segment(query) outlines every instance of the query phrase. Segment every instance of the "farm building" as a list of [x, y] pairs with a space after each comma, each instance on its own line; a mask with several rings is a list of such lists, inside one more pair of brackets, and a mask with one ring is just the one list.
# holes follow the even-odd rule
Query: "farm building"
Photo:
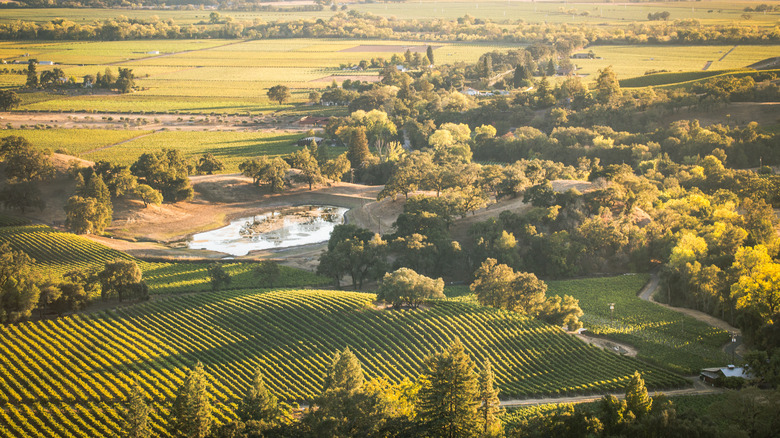
[[702, 369], [700, 373], [700, 379], [707, 383], [714, 385], [719, 378], [734, 377], [742, 378], [746, 380], [750, 380], [753, 378], [751, 373], [744, 367], [736, 367], [733, 365], [729, 365], [726, 367], [715, 367]]
[[326, 125], [330, 121], [330, 117], [307, 116], [302, 118], [297, 123], [302, 126], [310, 126], [317, 127]]
[[54, 61], [40, 61], [38, 64], [42, 66], [46, 66], [55, 65]]

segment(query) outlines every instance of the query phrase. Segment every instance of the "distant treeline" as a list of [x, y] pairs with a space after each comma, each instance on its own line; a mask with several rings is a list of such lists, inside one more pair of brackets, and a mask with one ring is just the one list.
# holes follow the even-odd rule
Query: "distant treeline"
[[530, 24], [520, 20], [503, 25], [467, 16], [452, 20], [440, 20], [424, 21], [387, 18], [351, 10], [339, 13], [328, 19], [263, 22], [228, 20], [219, 23], [179, 25], [172, 20], [148, 20], [125, 18], [98, 21], [88, 24], [81, 24], [62, 19], [41, 23], [17, 21], [0, 25], [0, 39], [11, 40], [54, 39], [77, 40], [121, 40], [144, 39], [213, 38], [361, 38], [455, 41], [489, 41], [530, 44], [537, 42], [566, 41], [573, 47], [581, 47], [590, 44], [780, 44], [780, 29], [733, 25], [703, 27], [697, 20], [678, 20], [650, 25], [645, 23], [616, 27], [594, 27], [586, 25], [558, 24], [554, 23]]

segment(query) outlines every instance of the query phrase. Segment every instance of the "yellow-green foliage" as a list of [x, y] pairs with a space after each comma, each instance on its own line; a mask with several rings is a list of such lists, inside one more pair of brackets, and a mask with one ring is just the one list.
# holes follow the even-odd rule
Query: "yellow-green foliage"
[[504, 311], [450, 302], [434, 303], [426, 310], [408, 311], [377, 310], [372, 305], [375, 295], [349, 291], [227, 291], [173, 297], [86, 316], [72, 316], [6, 327], [0, 335], [0, 404], [0, 436], [117, 436], [121, 408], [133, 381], [137, 381], [147, 400], [160, 409], [151, 417], [157, 431], [164, 429], [166, 413], [188, 368], [200, 360], [209, 375], [219, 420], [225, 422], [231, 407], [244, 393], [258, 367], [270, 391], [287, 401], [309, 400], [321, 390], [325, 369], [333, 353], [347, 346], [357, 355], [369, 379], [382, 377], [394, 382], [416, 377], [425, 357], [441, 349], [458, 337], [476, 363], [490, 359], [502, 397], [621, 390], [636, 368], [641, 371], [650, 387], [665, 388], [685, 385], [684, 379], [632, 359], [613, 355], [585, 344], [551, 326]]

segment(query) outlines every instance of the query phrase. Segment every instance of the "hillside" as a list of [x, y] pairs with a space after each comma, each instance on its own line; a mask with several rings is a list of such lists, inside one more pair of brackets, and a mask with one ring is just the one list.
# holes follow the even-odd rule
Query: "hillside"
[[[200, 360], [211, 377], [218, 410], [227, 412], [226, 403], [236, 402], [245, 390], [255, 368], [260, 367], [271, 390], [285, 400], [306, 402], [320, 390], [326, 365], [332, 353], [347, 346], [358, 355], [369, 378], [384, 377], [393, 382], [417, 376], [424, 358], [458, 337], [478, 364], [490, 358], [503, 398], [620, 390], [636, 368], [642, 372], [651, 388], [667, 388], [685, 385], [685, 380], [660, 369], [589, 346], [551, 326], [512, 313], [455, 302], [441, 302], [417, 311], [376, 310], [372, 304], [373, 294], [325, 291], [267, 291], [243, 290], [174, 297], [100, 313], [9, 326], [0, 336], [0, 405], [0, 436], [115, 436], [120, 406], [133, 379], [158, 406], [169, 406], [188, 368]], [[155, 428], [163, 427], [165, 411], [154, 414]], [[73, 426], [86, 423], [90, 428]]]

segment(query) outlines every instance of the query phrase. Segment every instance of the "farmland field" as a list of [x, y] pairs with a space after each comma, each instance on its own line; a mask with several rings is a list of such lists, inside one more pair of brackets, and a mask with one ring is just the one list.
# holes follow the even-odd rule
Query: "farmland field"
[[[671, 3], [651, 2], [614, 4], [606, 2], [588, 1], [573, 3], [549, 2], [528, 2], [516, 0], [481, 0], [477, 2], [466, 0], [411, 0], [404, 2], [350, 4], [348, 8], [381, 16], [409, 19], [454, 19], [468, 14], [473, 17], [493, 20], [499, 22], [521, 20], [531, 23], [553, 22], [557, 23], [612, 24], [647, 21], [647, 13], [669, 11], [672, 19], [696, 19], [708, 24], [728, 24], [741, 18], [744, 7], [760, 5], [762, 1], [741, 1], [737, 3], [720, 1], [701, 2], [685, 1]], [[69, 9], [47, 8], [42, 10], [0, 10], [0, 22], [22, 21], [45, 22], [60, 18], [81, 24], [107, 18], [106, 11], [102, 9]], [[259, 19], [267, 22], [306, 19], [327, 19], [337, 13], [326, 7], [321, 11], [280, 11], [274, 12], [220, 11], [223, 15], [232, 17], [236, 22], [252, 22]], [[132, 19], [172, 21], [179, 25], [206, 23], [209, 19], [209, 11], [187, 11], [123, 9], [120, 14]], [[777, 13], [756, 13], [750, 18], [758, 25], [774, 25], [777, 19]]]
[[[149, 287], [150, 294], [162, 294], [211, 290], [205, 263], [183, 263], [147, 262], [136, 259], [123, 252], [111, 249], [105, 246], [74, 234], [58, 232], [42, 225], [22, 225], [10, 219], [4, 219], [7, 226], [0, 226], [0, 243], [8, 242], [13, 249], [23, 251], [36, 260], [35, 269], [48, 278], [56, 279], [68, 271], [78, 269], [99, 269], [104, 263], [119, 259], [136, 261], [143, 272], [143, 278]], [[322, 277], [303, 270], [281, 266], [281, 274], [276, 286], [287, 287], [319, 286], [331, 283], [331, 279]], [[231, 288], [247, 288], [257, 285], [251, 269], [256, 265], [250, 263], [226, 263], [223, 268], [231, 275]]]
[[[556, 281], [548, 281], [548, 295], [570, 295], [579, 300], [584, 316], [580, 318], [589, 333], [631, 345], [638, 350], [638, 358], [663, 366], [682, 374], [693, 374], [703, 367], [720, 364], [728, 358], [720, 349], [729, 340], [728, 333], [689, 317], [638, 298], [637, 293], [648, 280], [647, 274]], [[445, 293], [454, 301], [476, 303], [476, 297], [465, 287], [449, 287]], [[615, 303], [615, 312], [610, 316], [609, 303]]]
[[[707, 366], [713, 366], [724, 363], [728, 358], [720, 348], [729, 341], [728, 333], [692, 318], [638, 298], [637, 293], [648, 280], [648, 275], [623, 275], [625, 276], [549, 282], [549, 294], [570, 295], [579, 300], [580, 306], [585, 313], [581, 319], [590, 333], [630, 344], [639, 350], [638, 358], [669, 367], [679, 373], [692, 374]], [[615, 303], [615, 311], [610, 313], [610, 303]]]
[[[212, 153], [225, 164], [225, 173], [239, 173], [238, 165], [246, 159], [261, 156], [277, 156], [286, 155], [298, 150], [297, 141], [305, 135], [303, 133], [231, 131], [227, 132], [213, 131], [202, 132], [196, 131], [133, 131], [94, 129], [60, 129], [28, 130], [11, 129], [2, 131], [2, 136], [15, 135], [26, 137], [34, 146], [56, 150], [62, 150], [89, 161], [107, 160], [117, 164], [130, 165], [143, 153], [164, 148], [178, 149], [187, 159], [196, 159], [205, 153]], [[345, 148], [333, 147], [328, 149], [332, 158], [345, 151]]]
[[[127, 41], [105, 43], [93, 42], [33, 42], [3, 43], [0, 47], [0, 58], [26, 61], [25, 53], [38, 59], [56, 62], [65, 74], [77, 78], [104, 71], [108, 66], [115, 74], [118, 67], [133, 69], [139, 91], [127, 95], [67, 94], [32, 95], [22, 94], [22, 110], [53, 111], [65, 110], [118, 111], [180, 111], [192, 113], [232, 112], [236, 111], [258, 113], [290, 108], [289, 103], [281, 106], [268, 100], [266, 92], [269, 87], [281, 83], [293, 88], [292, 104], [305, 102], [309, 91], [330, 85], [333, 75], [354, 75], [354, 71], [341, 69], [341, 64], [354, 64], [377, 57], [389, 59], [394, 53], [381, 50], [382, 46], [397, 47], [402, 55], [408, 45], [427, 47], [427, 42], [372, 41], [372, 45], [380, 47], [377, 51], [342, 51], [362, 45], [364, 40], [333, 39], [245, 40], [181, 40]], [[486, 51], [510, 49], [517, 44], [438, 43], [439, 63], [474, 62]], [[2, 74], [0, 84], [17, 87], [24, 76], [17, 74]], [[361, 75], [378, 75], [378, 70], [361, 71]]]
[[[308, 401], [320, 390], [325, 366], [332, 353], [347, 346], [359, 357], [369, 378], [383, 377], [393, 382], [418, 375], [423, 358], [459, 337], [475, 360], [491, 359], [503, 397], [620, 390], [636, 368], [642, 372], [650, 387], [666, 388], [684, 385], [684, 380], [665, 371], [627, 358], [616, 356], [584, 344], [553, 327], [515, 314], [466, 304], [441, 302], [424, 311], [383, 311], [372, 308], [373, 294], [319, 291], [228, 291], [170, 298], [96, 314], [25, 323], [11, 327], [0, 335], [0, 346], [4, 359], [0, 365], [0, 399], [6, 404], [0, 419], [0, 436], [26, 435], [65, 436], [83, 428], [73, 424], [89, 423], [92, 436], [115, 436], [121, 402], [125, 399], [130, 384], [135, 378], [147, 398], [164, 407], [169, 406], [188, 368], [197, 360], [206, 365], [222, 420], [227, 416], [228, 404], [238, 401], [256, 368], [260, 367], [271, 390], [285, 400]], [[161, 430], [167, 417], [165, 407], [153, 416], [156, 429]], [[108, 335], [116, 340], [108, 345], [102, 340]], [[58, 352], [66, 347], [73, 354], [63, 355]]]

